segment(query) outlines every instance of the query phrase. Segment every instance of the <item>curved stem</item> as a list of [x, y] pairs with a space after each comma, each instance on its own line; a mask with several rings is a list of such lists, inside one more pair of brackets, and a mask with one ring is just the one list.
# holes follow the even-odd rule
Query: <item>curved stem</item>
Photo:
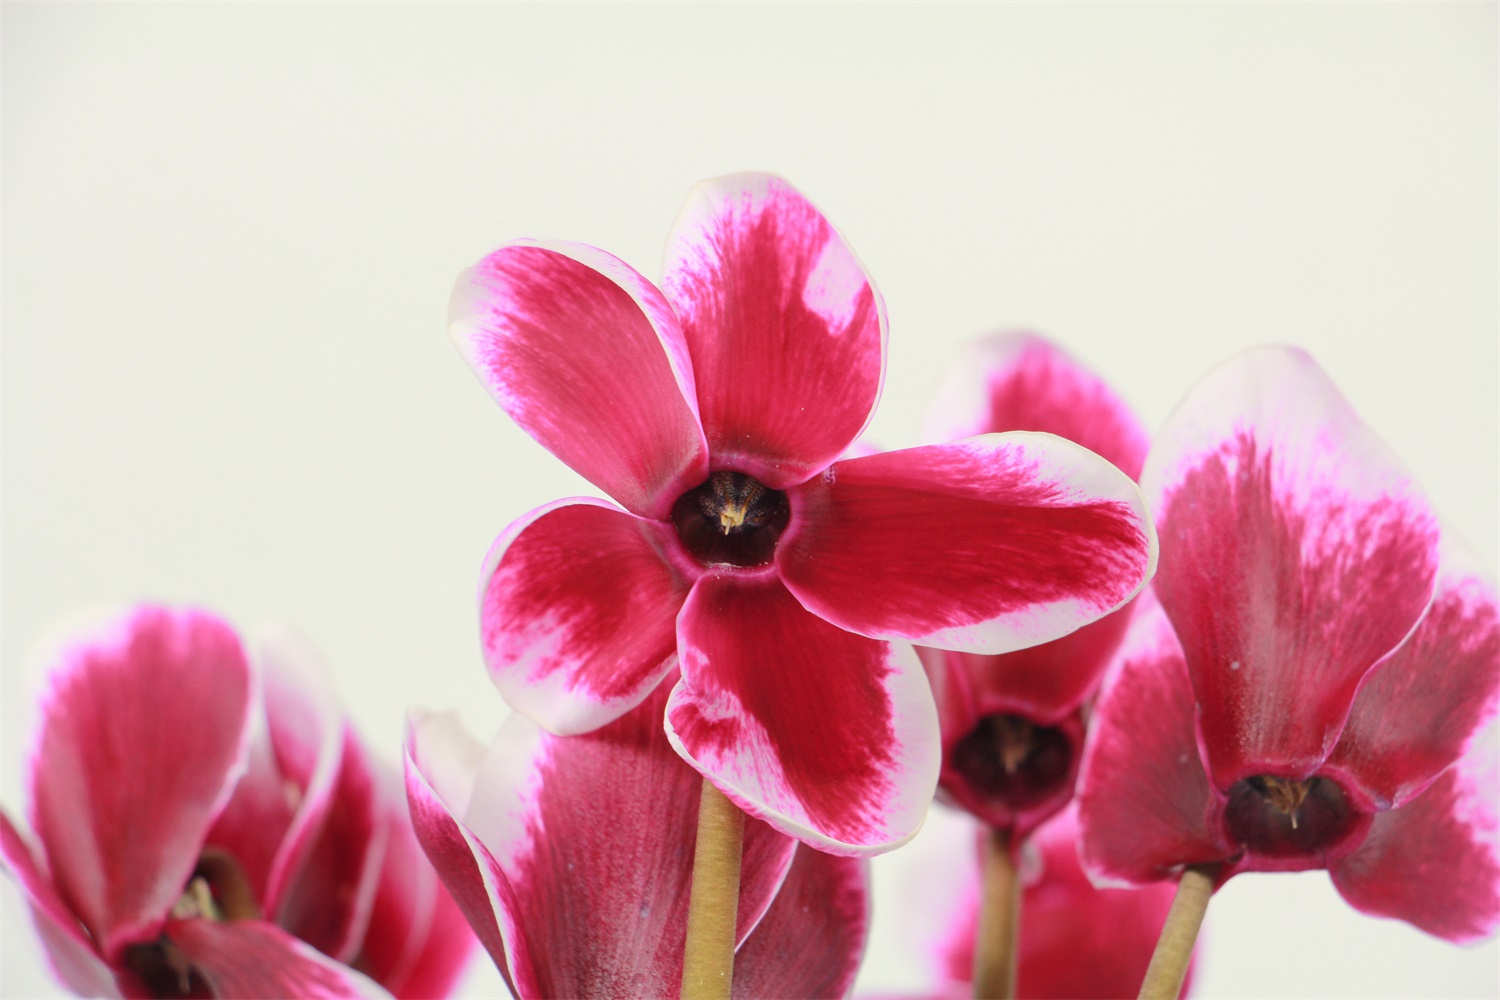
[[976, 933], [973, 980], [973, 997], [991, 1000], [1009, 1000], [1015, 995], [1017, 966], [1017, 945], [1020, 917], [1021, 883], [1011, 853], [1010, 837], [1006, 831], [990, 830], [985, 842], [983, 863], [981, 908]]
[[734, 955], [744, 820], [744, 814], [707, 780], [703, 779], [685, 940], [681, 997], [685, 1000], [726, 1000], [730, 997]]
[[1139, 1000], [1177, 1000], [1205, 912], [1214, 889], [1214, 868], [1187, 868], [1183, 873], [1139, 992]]

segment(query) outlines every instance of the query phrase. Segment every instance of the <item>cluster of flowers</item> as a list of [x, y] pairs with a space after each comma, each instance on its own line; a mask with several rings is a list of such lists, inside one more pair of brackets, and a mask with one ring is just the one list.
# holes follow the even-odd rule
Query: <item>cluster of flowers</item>
[[[148, 611], [69, 657], [43, 707], [29, 815], [42, 857], [5, 821], [4, 860], [25, 889], [58, 973], [79, 992], [172, 995], [440, 994], [451, 985], [475, 935], [517, 997], [676, 995], [682, 982], [700, 788], [705, 781], [745, 813], [733, 950], [734, 996], [845, 995], [862, 958], [871, 903], [866, 859], [911, 839], [935, 795], [976, 817], [982, 865], [1012, 875], [1022, 931], [1008, 971], [992, 982], [995, 913], [969, 899], [938, 962], [937, 992], [1116, 997], [1140, 985], [1178, 880], [1216, 888], [1238, 872], [1326, 869], [1350, 904], [1457, 942], [1489, 936], [1500, 922], [1500, 845], [1482, 771], [1494, 747], [1479, 738], [1500, 700], [1500, 620], [1494, 586], [1442, 532], [1421, 493], [1305, 353], [1269, 346], [1232, 358], [1191, 390], [1153, 440], [1110, 387], [1049, 342], [1028, 334], [991, 338], [956, 373], [928, 445], [881, 454], [859, 443], [884, 381], [886, 326], [883, 302], [841, 237], [801, 195], [776, 177], [738, 174], [699, 185], [672, 234], [661, 286], [592, 246], [526, 241], [497, 249], [459, 279], [450, 329], [488, 390], [523, 429], [618, 503], [572, 498], [539, 508], [507, 527], [487, 556], [479, 597], [483, 659], [514, 714], [486, 747], [449, 714], [413, 712], [405, 741], [406, 817], [395, 818], [380, 774], [322, 695], [305, 695], [274, 655], [251, 670], [232, 632], [204, 615]], [[438, 894], [417, 842], [451, 895]]]

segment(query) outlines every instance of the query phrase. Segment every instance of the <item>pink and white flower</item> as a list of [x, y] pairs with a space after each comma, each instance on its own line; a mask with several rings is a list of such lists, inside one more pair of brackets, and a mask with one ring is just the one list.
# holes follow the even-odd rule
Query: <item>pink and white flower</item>
[[294, 647], [284, 640], [262, 647], [253, 664], [232, 628], [202, 611], [141, 607], [103, 633], [70, 646], [51, 673], [29, 762], [29, 821], [41, 850], [0, 813], [0, 857], [25, 894], [49, 960], [62, 983], [83, 996], [262, 996], [435, 996], [447, 994], [472, 949], [472, 937], [419, 850], [392, 776], [371, 759]]
[[542, 444], [620, 503], [569, 499], [536, 509], [503, 532], [486, 561], [480, 600], [483, 653], [506, 701], [555, 734], [581, 733], [602, 726], [641, 702], [676, 665], [682, 675], [665, 709], [667, 731], [676, 750], [744, 810], [824, 850], [854, 854], [884, 850], [910, 838], [930, 801], [939, 764], [933, 699], [910, 642], [995, 654], [1055, 639], [1122, 606], [1154, 572], [1155, 539], [1135, 485], [1108, 463], [1059, 437], [1015, 432], [839, 461], [871, 417], [884, 375], [886, 324], [883, 303], [847, 245], [816, 209], [780, 178], [747, 173], [697, 186], [669, 242], [661, 288], [604, 251], [578, 244], [527, 241], [503, 246], [460, 277], [451, 305], [451, 332], [500, 406]]
[[[1084, 740], [1086, 705], [1124, 634], [1131, 614], [1128, 605], [1059, 639], [1000, 655], [918, 648], [935, 694], [943, 739], [942, 796], [1018, 844], [1034, 829], [1070, 801]], [[1138, 478], [1147, 452], [1146, 434], [1138, 419], [1109, 385], [1054, 344], [1032, 333], [1013, 333], [984, 337], [960, 360], [942, 391], [930, 430], [934, 437], [959, 437], [1012, 430], [1046, 432], [1068, 438], [1112, 463], [1131, 479]]]
[[[488, 748], [474, 740], [452, 715], [413, 712], [407, 733], [406, 779], [412, 819], [424, 848], [517, 998], [676, 996], [681, 983], [688, 900], [701, 778], [674, 753], [660, 722], [670, 688], [665, 684], [637, 708], [589, 735], [552, 737], [521, 716], [512, 714]], [[848, 992], [863, 951], [869, 910], [867, 862], [813, 851], [754, 819], [746, 820], [733, 989], [736, 997], [840, 996]]]
[[1157, 515], [1163, 555], [1155, 602], [1138, 610], [1115, 672], [1105, 684], [1085, 753], [1079, 791], [1083, 862], [1097, 878], [1136, 884], [1172, 877], [1186, 865], [1214, 866], [1219, 883], [1239, 872], [1327, 868], [1343, 897], [1363, 911], [1400, 918], [1438, 936], [1461, 942], [1487, 936], [1500, 922], [1500, 845], [1484, 779], [1487, 749], [1473, 737], [1494, 714], [1500, 679], [1500, 621], [1494, 585], [1440, 538], [1436, 520], [1414, 484], [1311, 360], [1298, 350], [1266, 347], [1240, 356], [1209, 375], [1176, 409], [1149, 457], [1143, 481]]

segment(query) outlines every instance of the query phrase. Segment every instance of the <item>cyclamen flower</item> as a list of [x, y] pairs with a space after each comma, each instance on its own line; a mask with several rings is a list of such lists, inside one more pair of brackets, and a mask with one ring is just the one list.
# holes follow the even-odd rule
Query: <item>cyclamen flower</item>
[[[407, 738], [406, 777], [412, 819], [426, 851], [516, 997], [675, 997], [680, 983], [701, 778], [673, 752], [660, 723], [669, 690], [665, 685], [644, 703], [606, 727], [584, 736], [555, 737], [513, 714], [487, 749], [472, 739], [453, 715], [412, 713]], [[816, 852], [750, 818], [745, 828], [733, 988], [735, 997], [836, 997], [848, 992], [863, 951], [868, 921], [868, 862]]]
[[50, 677], [29, 762], [29, 822], [41, 844], [40, 852], [0, 813], [0, 856], [25, 893], [50, 963], [65, 986], [87, 996], [333, 997], [446, 995], [472, 950], [472, 938], [417, 845], [392, 776], [370, 759], [327, 692], [303, 673], [285, 643], [267, 648], [252, 667], [234, 630], [204, 612], [145, 607], [66, 652]]
[[1493, 585], [1439, 542], [1436, 520], [1399, 466], [1307, 356], [1289, 348], [1250, 351], [1210, 374], [1174, 412], [1148, 460], [1144, 482], [1158, 515], [1164, 563], [1156, 587], [1161, 607], [1141, 608], [1099, 703], [1079, 781], [1083, 861], [1095, 877], [1137, 884], [1173, 876], [1185, 866], [1209, 866], [1219, 884], [1238, 872], [1328, 869], [1339, 892], [1360, 911], [1403, 919], [1439, 937], [1465, 942], [1492, 934], [1500, 917], [1500, 845], [1481, 750], [1465, 754], [1476, 732], [1494, 712], [1500, 677], [1500, 619]]
[[[943, 797], [1009, 837], [1014, 846], [1071, 799], [1085, 732], [1085, 701], [1094, 691], [1129, 622], [1129, 605], [1062, 638], [1015, 652], [993, 655], [918, 648], [936, 697], [944, 749], [940, 785]], [[1063, 436], [1104, 457], [1132, 479], [1138, 478], [1148, 447], [1143, 426], [1110, 386], [1055, 345], [1033, 334], [1019, 333], [985, 337], [960, 363], [941, 392], [931, 431], [936, 439], [1012, 430], [1041, 431]]]
[[[1099, 998], [1104, 1000], [1136, 994], [1145, 972], [1161, 925], [1172, 903], [1173, 887], [1162, 882], [1138, 889], [1096, 888], [1083, 871], [1076, 852], [1078, 831], [1074, 809], [1068, 809], [1045, 824], [1036, 834], [1037, 858], [1022, 868], [1027, 878], [1022, 892], [1018, 948], [1016, 996], [1022, 1000]], [[979, 909], [978, 872], [972, 872], [939, 949], [940, 969], [945, 986], [938, 996], [957, 998], [972, 996], [970, 986]], [[1191, 968], [1182, 995], [1186, 996], [1191, 980]]]
[[933, 791], [939, 762], [932, 694], [909, 642], [997, 653], [1054, 639], [1121, 606], [1154, 571], [1155, 542], [1136, 487], [1113, 467], [1068, 441], [1036, 434], [998, 435], [837, 461], [870, 418], [883, 378], [886, 326], [882, 301], [842, 239], [813, 207], [781, 179], [737, 174], [697, 187], [670, 240], [661, 290], [614, 256], [580, 244], [524, 242], [501, 247], [460, 278], [451, 305], [451, 332], [487, 388], [523, 429], [622, 505], [577, 498], [541, 507], [509, 526], [487, 558], [481, 597], [482, 647], [492, 676], [508, 703], [556, 734], [581, 733], [606, 724], [642, 701], [677, 664], [682, 675], [665, 708], [665, 726], [674, 749], [740, 807], [816, 847], [865, 854], [900, 844], [916, 830]]

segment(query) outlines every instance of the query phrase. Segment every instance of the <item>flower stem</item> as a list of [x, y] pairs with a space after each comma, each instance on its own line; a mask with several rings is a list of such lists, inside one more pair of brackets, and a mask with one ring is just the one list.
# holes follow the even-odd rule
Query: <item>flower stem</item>
[[1139, 992], [1139, 1000], [1175, 1000], [1179, 995], [1202, 921], [1214, 888], [1215, 873], [1212, 868], [1186, 868], [1183, 873]]
[[1017, 966], [1017, 945], [1020, 916], [1021, 883], [1011, 853], [1011, 845], [1008, 831], [991, 830], [985, 840], [983, 860], [981, 909], [976, 932], [973, 981], [973, 997], [994, 1000], [1009, 1000], [1015, 995]]
[[684, 954], [681, 996], [684, 1000], [726, 1000], [730, 997], [734, 956], [744, 821], [744, 814], [706, 779], [702, 783]]

